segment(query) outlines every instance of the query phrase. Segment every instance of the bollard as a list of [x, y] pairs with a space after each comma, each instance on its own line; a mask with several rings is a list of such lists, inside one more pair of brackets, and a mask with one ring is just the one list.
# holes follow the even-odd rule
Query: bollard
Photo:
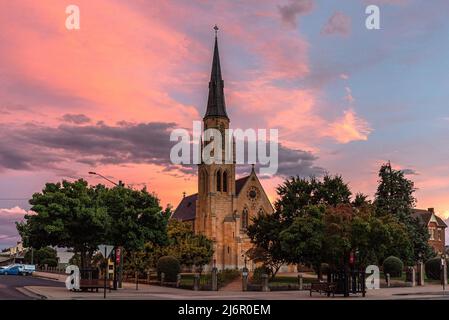
[[248, 283], [248, 269], [244, 268], [242, 274], [242, 291], [247, 291]]
[[178, 274], [177, 277], [176, 287], [180, 288], [179, 287], [181, 282], [181, 274]]
[[165, 278], [165, 273], [162, 272], [160, 275], [160, 285], [163, 286]]
[[269, 292], [270, 290], [268, 284], [268, 275], [266, 274], [262, 274], [262, 291], [265, 292]]
[[211, 275], [212, 278], [211, 281], [212, 288], [210, 289], [213, 291], [218, 291], [218, 272], [217, 268], [214, 267], [212, 270]]
[[194, 291], [198, 291], [199, 289], [200, 275], [198, 274], [194, 274]]
[[424, 269], [424, 264], [423, 262], [419, 262], [418, 265], [418, 286], [423, 286], [425, 285], [424, 274], [425, 276]]
[[299, 290], [303, 290], [303, 275], [301, 274], [298, 275], [298, 280]]
[[387, 287], [390, 287], [390, 274], [388, 273], [385, 275], [386, 279]]

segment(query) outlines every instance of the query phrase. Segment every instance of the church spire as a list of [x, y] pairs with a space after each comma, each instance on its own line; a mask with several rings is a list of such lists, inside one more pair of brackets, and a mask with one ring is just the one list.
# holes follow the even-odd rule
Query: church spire
[[218, 47], [218, 41], [217, 37], [218, 27], [216, 26], [214, 27], [215, 33], [215, 43], [213, 59], [211, 77], [209, 84], [209, 93], [206, 113], [204, 118], [218, 116], [228, 118], [226, 111], [224, 93], [224, 82], [222, 78]]

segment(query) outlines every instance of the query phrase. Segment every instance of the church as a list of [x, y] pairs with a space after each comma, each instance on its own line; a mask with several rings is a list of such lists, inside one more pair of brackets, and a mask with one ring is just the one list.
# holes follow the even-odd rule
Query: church
[[[214, 242], [214, 250], [213, 263], [219, 270], [228, 269], [240, 269], [244, 267], [246, 259], [245, 254], [252, 246], [246, 231], [247, 226], [252, 222], [251, 218], [261, 213], [273, 213], [273, 207], [256, 174], [253, 166], [249, 175], [236, 179], [236, 166], [234, 153], [234, 161], [230, 163], [215, 163], [207, 164], [203, 162], [198, 165], [198, 193], [192, 195], [184, 196], [173, 214], [172, 218], [190, 223], [195, 233], [204, 235]], [[230, 120], [227, 114], [224, 93], [224, 82], [222, 78], [218, 46], [217, 33], [216, 31], [211, 75], [209, 86], [209, 91], [206, 110], [203, 120], [204, 130], [214, 128], [222, 132], [229, 128]], [[250, 262], [247, 266], [250, 270], [254, 268], [254, 264]], [[219, 30], [215, 26], [215, 31]]]

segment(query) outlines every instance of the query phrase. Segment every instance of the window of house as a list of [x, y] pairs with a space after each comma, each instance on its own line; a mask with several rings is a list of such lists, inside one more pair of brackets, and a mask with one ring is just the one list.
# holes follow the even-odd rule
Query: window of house
[[435, 240], [435, 235], [434, 230], [435, 232], [434, 228], [429, 228], [430, 240]]

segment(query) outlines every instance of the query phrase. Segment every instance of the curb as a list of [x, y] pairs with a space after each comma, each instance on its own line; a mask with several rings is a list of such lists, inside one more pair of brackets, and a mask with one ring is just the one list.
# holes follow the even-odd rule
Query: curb
[[33, 274], [32, 276], [36, 278], [40, 278], [50, 280], [61, 282], [64, 282], [60, 280], [62, 279], [60, 279], [55, 277], [46, 276], [42, 275], [37, 275]]
[[19, 288], [16, 288], [16, 290], [17, 290], [23, 294], [29, 297], [33, 298], [37, 300], [47, 300], [47, 297], [41, 294], [35, 292], [31, 289], [28, 287], [23, 287]]

